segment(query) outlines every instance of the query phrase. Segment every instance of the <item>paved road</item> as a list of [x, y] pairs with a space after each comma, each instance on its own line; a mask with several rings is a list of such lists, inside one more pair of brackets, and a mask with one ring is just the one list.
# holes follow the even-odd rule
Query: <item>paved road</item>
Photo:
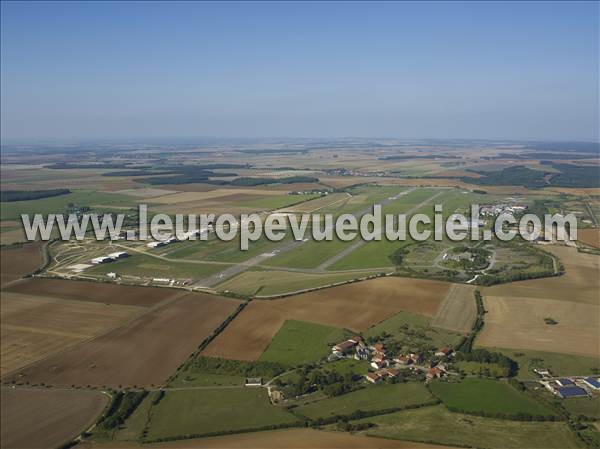
[[[265, 254], [261, 254], [245, 261], [239, 264], [200, 280], [194, 284], [194, 287], [205, 288], [209, 288], [214, 286], [247, 270], [252, 267], [260, 264], [269, 257]], [[287, 242], [277, 247], [276, 250], [278, 255], [288, 252], [299, 247], [312, 239], [303, 239], [305, 240]], [[400, 198], [400, 195], [404, 195], [416, 189], [414, 187], [399, 193], [394, 197], [379, 203], [383, 205]], [[372, 211], [372, 205], [370, 205], [352, 214], [357, 217]], [[324, 229], [329, 232], [329, 229], [334, 227], [334, 223]], [[320, 267], [315, 271], [324, 271]]]
[[[359, 239], [348, 247], [333, 256], [318, 266], [317, 271], [323, 271], [337, 262], [350, 254], [357, 249], [364, 245], [367, 241]], [[407, 216], [412, 214], [443, 193], [445, 192], [443, 190], [434, 194], [430, 197], [405, 212]], [[372, 206], [370, 206], [357, 213], [352, 214], [356, 216], [365, 214], [371, 212]], [[397, 196], [378, 203], [383, 206], [399, 198], [398, 194]], [[383, 231], [382, 229], [373, 230], [381, 235]], [[405, 191], [405, 194], [412, 192], [414, 188]]]

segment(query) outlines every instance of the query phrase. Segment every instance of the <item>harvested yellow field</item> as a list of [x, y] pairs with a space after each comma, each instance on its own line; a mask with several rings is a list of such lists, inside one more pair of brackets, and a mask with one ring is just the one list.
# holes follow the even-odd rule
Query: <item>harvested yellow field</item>
[[[486, 309], [485, 326], [475, 342], [480, 346], [489, 346], [528, 349], [599, 357], [600, 304], [598, 300], [600, 260], [598, 256], [576, 252], [576, 248], [561, 246], [547, 246], [546, 249], [559, 257], [567, 273], [558, 277], [524, 281], [495, 286], [483, 289], [484, 303]], [[544, 318], [554, 319], [558, 324], [550, 325], [545, 323]]]
[[1, 300], [0, 376], [6, 374], [101, 333], [146, 310], [144, 307], [115, 305], [108, 305], [99, 303], [26, 295], [15, 293], [3, 292]]
[[600, 257], [591, 254], [579, 253], [575, 248], [563, 246], [547, 246], [543, 248], [558, 257], [564, 266], [566, 271], [564, 275], [557, 277], [523, 281], [495, 286], [485, 289], [486, 295], [493, 296], [516, 297], [525, 297], [555, 299], [563, 301], [593, 304], [598, 304], [598, 293], [600, 289]]
[[[600, 327], [600, 305], [596, 304], [575, 303], [568, 301], [520, 296], [494, 296], [488, 294], [484, 295], [484, 306], [488, 313], [485, 316], [485, 324], [476, 341], [477, 346], [483, 346], [546, 351], [593, 357], [600, 357], [600, 341], [598, 334]], [[545, 318], [552, 318], [558, 324], [546, 324]]]
[[193, 202], [202, 201], [233, 195], [243, 194], [256, 195], [263, 195], [267, 196], [274, 195], [283, 195], [284, 192], [279, 191], [256, 189], [214, 189], [216, 190], [197, 192], [183, 192], [161, 196], [152, 199], [152, 203], [167, 204], [188, 203]]

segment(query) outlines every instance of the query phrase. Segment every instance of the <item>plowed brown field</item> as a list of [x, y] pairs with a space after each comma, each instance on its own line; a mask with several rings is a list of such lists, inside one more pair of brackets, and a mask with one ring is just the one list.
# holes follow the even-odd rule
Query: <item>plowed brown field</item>
[[392, 277], [386, 277], [317, 291], [275, 300], [253, 300], [204, 351], [204, 355], [245, 360], [256, 360], [265, 349], [285, 320], [292, 319], [362, 331], [402, 310], [431, 317], [435, 314], [451, 284], [442, 282]]
[[176, 370], [209, 334], [235, 310], [240, 301], [197, 293], [189, 293], [167, 305], [152, 309], [133, 321], [110, 332], [30, 366], [6, 378], [20, 382], [42, 383], [57, 386], [84, 385], [122, 387], [133, 386], [161, 385]]
[[4, 449], [30, 449], [58, 447], [72, 439], [85, 430], [95, 421], [109, 401], [109, 397], [99, 392], [91, 391], [47, 390], [39, 389], [18, 389], [2, 388], [1, 393], [1, 407], [0, 446]]
[[30, 295], [40, 295], [82, 301], [90, 301], [116, 305], [151, 306], [181, 293], [175, 289], [143, 287], [81, 281], [75, 281], [59, 279], [30, 279], [9, 287], [5, 291]]

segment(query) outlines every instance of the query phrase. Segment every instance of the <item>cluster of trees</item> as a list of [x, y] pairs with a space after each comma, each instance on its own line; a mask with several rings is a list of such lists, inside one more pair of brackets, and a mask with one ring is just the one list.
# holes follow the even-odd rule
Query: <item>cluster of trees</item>
[[481, 363], [494, 364], [498, 365], [506, 370], [508, 376], [514, 376], [518, 371], [518, 363], [512, 359], [499, 352], [492, 352], [485, 349], [474, 349], [469, 352], [457, 352], [455, 360], [460, 361], [476, 362]]
[[552, 167], [560, 172], [547, 172], [538, 170], [534, 170], [524, 166], [511, 166], [498, 171], [492, 171], [476, 172], [483, 176], [478, 178], [467, 176], [461, 178], [462, 181], [473, 184], [486, 185], [514, 185], [523, 186], [529, 188], [540, 188], [550, 185], [560, 187], [600, 187], [600, 178], [598, 175], [598, 167], [590, 165], [577, 165], [561, 163], [551, 163]]
[[0, 201], [5, 202], [13, 202], [20, 201], [33, 200], [57, 196], [64, 195], [72, 192], [68, 189], [50, 189], [48, 190], [33, 190], [29, 191], [17, 190], [4, 190], [0, 192]]
[[277, 362], [255, 361], [244, 361], [223, 359], [210, 357], [198, 356], [191, 361], [187, 368], [194, 371], [216, 374], [231, 375], [245, 377], [265, 377], [272, 378], [286, 370], [285, 366]]
[[546, 178], [547, 173], [539, 170], [533, 170], [524, 166], [511, 166], [498, 171], [489, 171], [475, 172], [483, 176], [478, 178], [466, 176], [460, 178], [464, 182], [482, 185], [512, 185], [523, 186], [529, 188], [540, 188], [548, 185]]
[[52, 169], [114, 169], [129, 168], [129, 163], [78, 163], [58, 162], [53, 164], [47, 165], [43, 168]]
[[561, 172], [557, 174], [551, 179], [551, 184], [554, 185], [564, 187], [600, 187], [600, 177], [597, 165], [589, 165], [583, 166], [568, 164], [554, 164], [551, 166]]
[[362, 423], [358, 423], [354, 424], [349, 422], [346, 420], [341, 420], [336, 423], [337, 430], [348, 432], [356, 432], [369, 429], [369, 428], [376, 427], [376, 424], [370, 422]]
[[521, 412], [511, 414], [499, 412], [493, 412], [495, 413], [480, 411], [475, 411], [467, 410], [457, 407], [447, 406], [448, 410], [452, 412], [484, 417], [520, 421], [554, 421], [561, 420], [561, 418], [555, 415], [533, 415], [529, 413]]
[[389, 258], [392, 262], [397, 267], [401, 266], [403, 262], [405, 257], [408, 253], [409, 251], [405, 248], [400, 248], [396, 250], [393, 253], [388, 256]]
[[124, 423], [146, 396], [148, 392], [144, 390], [142, 391], [119, 391], [114, 397], [110, 407], [99, 422], [99, 427], [106, 430], [114, 429]]
[[304, 176], [290, 176], [292, 177], [278, 178], [254, 178], [250, 177], [242, 178], [238, 178], [228, 183], [228, 184], [236, 186], [254, 186], [272, 184], [282, 184], [305, 183], [315, 183], [319, 182], [319, 178]]
[[342, 395], [353, 390], [357, 381], [360, 379], [360, 376], [350, 372], [343, 375], [334, 371], [325, 370], [306, 366], [298, 370], [298, 378], [287, 383], [279, 382], [275, 382], [284, 388], [282, 389], [288, 397], [293, 397], [300, 396], [320, 390], [330, 397]]

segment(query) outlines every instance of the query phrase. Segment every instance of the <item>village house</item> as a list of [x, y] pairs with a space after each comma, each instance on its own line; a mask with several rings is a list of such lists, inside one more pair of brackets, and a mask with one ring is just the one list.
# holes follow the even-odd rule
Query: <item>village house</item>
[[356, 345], [356, 343], [350, 340], [347, 340], [337, 344], [332, 348], [332, 352], [339, 355], [344, 355], [352, 351], [352, 350]]
[[446, 346], [445, 346], [441, 348], [435, 353], [435, 356], [440, 357], [446, 357], [450, 356], [453, 352], [453, 351], [450, 347]]
[[381, 376], [379, 374], [375, 373], [367, 373], [365, 376], [366, 380], [369, 382], [374, 383], [378, 383], [382, 381], [383, 380]]
[[386, 360], [382, 360], [374, 361], [374, 359], [371, 363], [371, 366], [375, 369], [381, 369], [387, 367], [389, 364], [390, 363]]
[[397, 369], [393, 368], [384, 368], [377, 372], [376, 373], [383, 377], [393, 378], [397, 377], [400, 373], [401, 372]]
[[430, 380], [435, 378], [439, 378], [443, 377], [446, 373], [445, 367], [443, 366], [438, 365], [429, 369], [426, 375], [426, 379]]

